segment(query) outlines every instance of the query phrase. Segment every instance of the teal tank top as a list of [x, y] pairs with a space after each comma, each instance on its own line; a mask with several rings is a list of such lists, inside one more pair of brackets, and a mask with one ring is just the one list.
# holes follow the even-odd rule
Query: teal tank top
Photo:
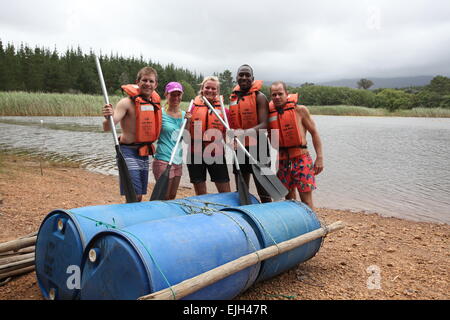
[[[157, 142], [157, 146], [156, 151], [154, 158], [158, 160], [169, 162], [171, 155], [173, 149], [174, 149], [177, 137], [183, 121], [186, 112], [182, 111], [182, 118], [175, 118], [169, 115], [163, 109], [162, 116], [162, 126], [160, 136]], [[180, 142], [178, 146], [178, 151], [174, 157], [173, 163], [178, 165], [182, 163], [182, 143]]]

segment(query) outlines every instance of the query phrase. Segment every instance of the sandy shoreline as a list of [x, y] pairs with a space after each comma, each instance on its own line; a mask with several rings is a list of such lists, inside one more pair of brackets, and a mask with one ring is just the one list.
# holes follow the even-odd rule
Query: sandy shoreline
[[[255, 285], [236, 299], [296, 299], [300, 300], [315, 299], [450, 299], [450, 248], [449, 243], [450, 225], [424, 222], [416, 222], [393, 218], [382, 217], [376, 214], [356, 213], [348, 211], [323, 209], [318, 208], [317, 213], [320, 219], [327, 224], [341, 219], [349, 225], [343, 230], [329, 235], [325, 240], [324, 245], [314, 258], [279, 276]], [[39, 162], [20, 157], [2, 155], [0, 161], [0, 242], [14, 239], [37, 230], [44, 217], [52, 210], [59, 208], [67, 209], [92, 205], [119, 203], [123, 202], [118, 193], [117, 178], [89, 172], [79, 168], [63, 167], [52, 167], [44, 163], [42, 176]], [[34, 272], [14, 279], [0, 288], [0, 300], [23, 299], [38, 300], [42, 298]], [[177, 197], [184, 197], [194, 195], [191, 188], [182, 188]], [[373, 269], [380, 274], [378, 287], [375, 282], [370, 282]], [[368, 282], [374, 284], [374, 288], [368, 288]]]

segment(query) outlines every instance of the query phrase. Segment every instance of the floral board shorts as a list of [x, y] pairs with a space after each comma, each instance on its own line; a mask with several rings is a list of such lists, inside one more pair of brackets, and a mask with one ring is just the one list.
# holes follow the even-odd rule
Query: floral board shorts
[[308, 192], [312, 191], [316, 189], [315, 175], [314, 171], [314, 167], [312, 159], [309, 153], [306, 153], [298, 157], [292, 158], [288, 160], [279, 160], [279, 168], [277, 174], [278, 177], [285, 187], [289, 189], [297, 188], [299, 192]]

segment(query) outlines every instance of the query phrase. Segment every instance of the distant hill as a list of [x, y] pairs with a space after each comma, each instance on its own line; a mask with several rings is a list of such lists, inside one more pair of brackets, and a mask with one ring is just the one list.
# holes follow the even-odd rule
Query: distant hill
[[[404, 77], [386, 78], [364, 77], [370, 80], [375, 84], [369, 89], [386, 88], [403, 88], [413, 86], [421, 86], [428, 85], [435, 76], [417, 76], [413, 77]], [[357, 83], [361, 78], [357, 79], [345, 79], [333, 81], [326, 82], [316, 83], [317, 85], [346, 87], [357, 88]]]

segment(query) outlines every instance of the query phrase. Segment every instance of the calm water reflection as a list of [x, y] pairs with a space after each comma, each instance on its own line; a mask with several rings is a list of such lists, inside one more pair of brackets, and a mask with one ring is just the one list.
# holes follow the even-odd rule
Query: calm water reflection
[[[341, 209], [361, 210], [420, 221], [450, 222], [450, 119], [361, 117], [314, 116], [324, 144], [325, 171], [317, 177], [318, 189], [314, 194], [316, 206]], [[15, 152], [26, 150], [55, 159], [70, 159], [76, 161], [89, 170], [106, 174], [118, 174], [115, 165], [115, 154], [111, 133], [103, 133], [101, 127], [102, 117], [0, 117], [1, 149]], [[181, 185], [190, 186], [187, 170], [185, 170]], [[209, 186], [211, 191], [215, 190], [213, 186]], [[255, 193], [253, 184], [250, 189]]]

